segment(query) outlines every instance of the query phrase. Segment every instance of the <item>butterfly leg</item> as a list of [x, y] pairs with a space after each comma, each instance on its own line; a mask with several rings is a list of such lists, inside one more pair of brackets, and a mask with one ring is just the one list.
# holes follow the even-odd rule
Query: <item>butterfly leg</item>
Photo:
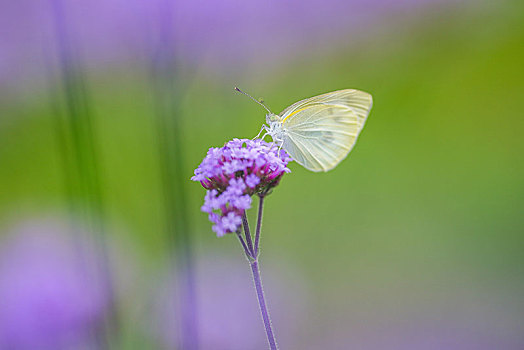
[[264, 124], [262, 127], [262, 129], [260, 133], [259, 134], [264, 130], [266, 131], [262, 137], [261, 136], [261, 140], [265, 140], [263, 139], [268, 135], [273, 135], [270, 132], [271, 130], [268, 126]]
[[278, 151], [279, 153], [280, 151], [283, 146], [283, 141], [279, 139], [275, 138], [273, 138], [273, 140], [270, 146], [270, 150], [271, 149], [274, 147], [278, 144], [279, 144]]
[[[261, 129], [260, 130], [260, 131], [252, 140], [259, 138], [259, 137], [263, 130], [265, 130], [266, 126], [267, 125], [263, 125]], [[263, 140], [263, 137], [262, 138]]]

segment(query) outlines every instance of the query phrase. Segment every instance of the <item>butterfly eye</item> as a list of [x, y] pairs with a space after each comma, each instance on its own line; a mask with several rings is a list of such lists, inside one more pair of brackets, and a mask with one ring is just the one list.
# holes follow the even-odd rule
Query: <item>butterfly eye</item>
[[280, 121], [280, 117], [277, 115], [273, 114], [269, 114], [267, 117], [267, 119], [271, 122], [273, 122]]

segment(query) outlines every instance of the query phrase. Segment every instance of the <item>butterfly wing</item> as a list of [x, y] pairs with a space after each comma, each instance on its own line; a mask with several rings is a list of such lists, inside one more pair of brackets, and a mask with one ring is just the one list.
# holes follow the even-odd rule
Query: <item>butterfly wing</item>
[[346, 157], [353, 147], [369, 113], [372, 103], [371, 95], [361, 91], [348, 89], [328, 93], [300, 101], [285, 109], [280, 115], [283, 121], [283, 127], [286, 131], [283, 146], [293, 159], [311, 171], [327, 171], [332, 169]]

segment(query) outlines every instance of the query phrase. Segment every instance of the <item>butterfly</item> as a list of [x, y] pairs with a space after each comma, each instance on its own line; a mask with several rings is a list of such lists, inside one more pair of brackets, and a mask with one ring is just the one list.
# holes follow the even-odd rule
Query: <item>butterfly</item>
[[295, 161], [307, 169], [316, 172], [322, 171], [326, 172], [334, 168], [347, 156], [354, 146], [367, 118], [372, 106], [372, 96], [368, 93], [353, 89], [338, 90], [302, 100], [295, 103], [285, 109], [278, 115], [273, 113], [262, 103], [239, 89], [234, 89], [246, 95], [261, 105], [267, 110], [266, 121], [257, 137], [264, 131], [266, 132], [263, 137], [270, 135], [274, 142], [284, 149]]

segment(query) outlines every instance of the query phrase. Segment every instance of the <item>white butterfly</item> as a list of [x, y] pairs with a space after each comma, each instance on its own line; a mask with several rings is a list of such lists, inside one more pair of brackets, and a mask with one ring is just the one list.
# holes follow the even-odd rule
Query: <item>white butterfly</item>
[[317, 172], [331, 170], [347, 156], [355, 144], [372, 106], [372, 96], [368, 93], [352, 89], [340, 90], [305, 99], [295, 103], [282, 111], [279, 115], [274, 114], [263, 104], [237, 88], [234, 89], [248, 96], [260, 104], [267, 110], [266, 121], [257, 137], [265, 130], [264, 138], [268, 133], [276, 143], [281, 147], [297, 162], [309, 170]]

